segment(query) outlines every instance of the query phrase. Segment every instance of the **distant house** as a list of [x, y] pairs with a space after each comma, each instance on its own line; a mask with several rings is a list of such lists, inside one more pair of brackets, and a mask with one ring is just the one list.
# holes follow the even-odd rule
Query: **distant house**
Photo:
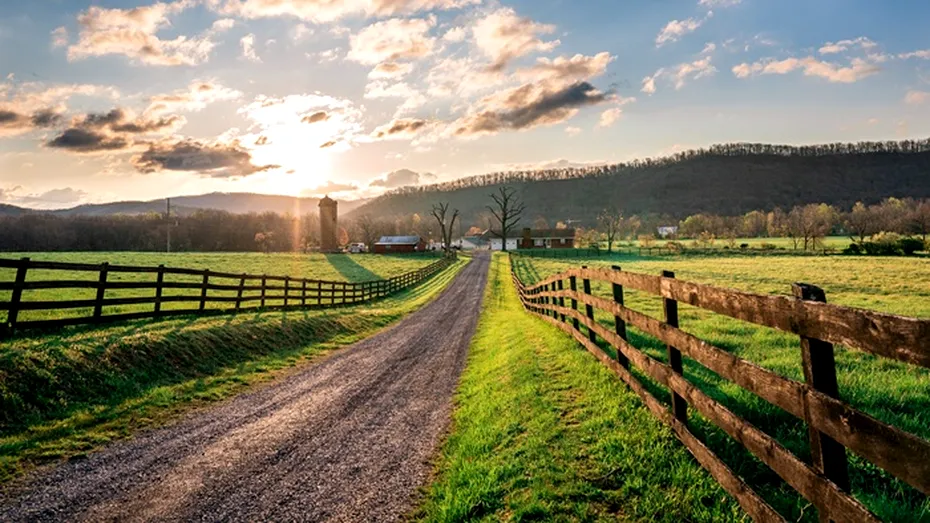
[[426, 250], [427, 244], [418, 236], [382, 236], [379, 241], [374, 244], [374, 252], [380, 254], [421, 252]]
[[[520, 237], [507, 237], [506, 242], [507, 250], [526, 249], [551, 249], [574, 248], [575, 229], [536, 229], [524, 228]], [[505, 240], [497, 233], [488, 231], [481, 237], [486, 237], [490, 243], [491, 250], [502, 250]]]
[[677, 236], [679, 227], [677, 226], [661, 226], [657, 228], [658, 236], [662, 238], [672, 238]]
[[453, 242], [453, 245], [463, 250], [487, 249], [489, 246], [488, 240], [482, 236], [467, 236]]

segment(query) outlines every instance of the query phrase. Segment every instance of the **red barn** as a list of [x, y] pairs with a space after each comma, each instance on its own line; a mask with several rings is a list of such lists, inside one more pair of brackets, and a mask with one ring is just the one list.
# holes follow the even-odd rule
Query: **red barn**
[[422, 252], [426, 250], [426, 243], [418, 236], [382, 236], [379, 241], [374, 244], [374, 252], [380, 254], [405, 253]]
[[519, 249], [551, 249], [574, 248], [575, 229], [540, 229], [534, 230], [529, 228], [525, 228], [519, 245]]

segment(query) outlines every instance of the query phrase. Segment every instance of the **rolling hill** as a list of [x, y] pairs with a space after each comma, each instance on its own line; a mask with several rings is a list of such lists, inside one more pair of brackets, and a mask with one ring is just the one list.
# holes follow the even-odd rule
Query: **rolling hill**
[[[237, 214], [271, 212], [282, 214], [289, 212], [295, 216], [317, 211], [319, 198], [301, 198], [286, 196], [249, 193], [211, 193], [202, 195], [175, 197], [171, 198], [172, 212], [181, 215], [190, 214], [200, 209], [220, 210]], [[45, 211], [40, 211], [9, 205], [0, 205], [0, 216], [17, 216], [22, 214], [43, 212], [60, 216], [93, 216], [134, 215], [152, 213], [164, 213], [166, 208], [166, 199], [159, 199], [148, 201], [126, 201], [97, 204], [87, 204], [65, 209]], [[348, 212], [362, 204], [363, 200], [340, 202], [340, 213]]]
[[659, 214], [678, 219], [701, 212], [736, 216], [752, 210], [790, 209], [794, 205], [825, 202], [848, 210], [857, 200], [872, 204], [890, 196], [901, 197], [930, 198], [930, 141], [876, 142], [797, 147], [757, 144], [730, 144], [677, 154], [671, 157], [614, 165], [490, 174], [436, 185], [396, 190], [369, 201], [353, 211], [350, 215], [392, 216], [414, 213], [428, 214], [432, 203], [447, 201], [462, 212], [463, 224], [485, 226], [489, 194], [505, 184], [515, 188], [527, 207], [524, 224], [541, 215], [549, 220], [575, 220], [590, 226], [603, 209], [617, 209], [627, 214]]

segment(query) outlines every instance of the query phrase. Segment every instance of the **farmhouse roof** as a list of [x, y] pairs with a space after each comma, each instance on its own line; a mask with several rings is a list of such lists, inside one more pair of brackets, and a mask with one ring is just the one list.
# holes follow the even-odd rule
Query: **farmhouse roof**
[[531, 230], [530, 232], [531, 238], [536, 239], [563, 238], [574, 238], [575, 234], [575, 229], [571, 228], [566, 228], [564, 229], [545, 229]]
[[414, 235], [412, 236], [382, 236], [376, 245], [416, 245], [420, 243], [421, 239], [419, 236]]

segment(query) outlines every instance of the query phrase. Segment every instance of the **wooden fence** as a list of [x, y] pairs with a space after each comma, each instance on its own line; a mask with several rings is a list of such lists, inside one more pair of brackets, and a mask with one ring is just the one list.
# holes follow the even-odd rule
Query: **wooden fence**
[[[18, 260], [0, 259], [0, 269], [16, 269], [14, 281], [0, 281], [0, 291], [11, 291], [9, 301], [0, 301], [0, 311], [7, 311], [6, 321], [0, 325], [0, 338], [7, 337], [19, 330], [56, 328], [69, 325], [94, 324], [125, 320], [184, 315], [215, 314], [253, 310], [330, 308], [357, 304], [381, 298], [421, 283], [449, 266], [453, 258], [444, 257], [425, 267], [387, 279], [358, 282], [342, 282], [264, 275], [237, 274], [181, 268], [128, 266], [34, 261], [26, 257]], [[82, 289], [96, 294], [94, 298], [29, 301], [23, 299], [24, 292], [43, 289], [66, 291]], [[96, 279], [28, 279], [39, 271], [60, 271], [92, 273]], [[44, 311], [54, 316], [67, 311], [78, 312], [75, 317], [23, 320], [19, 317], [23, 311]], [[109, 277], [113, 273], [147, 277], [149, 281], [111, 281]], [[144, 296], [120, 297], [106, 297], [110, 290], [147, 292]], [[106, 308], [128, 306], [138, 310], [105, 314]], [[194, 281], [168, 281], [165, 276], [178, 275]], [[181, 295], [168, 295], [168, 290], [186, 292]]]
[[[923, 367], [930, 367], [930, 321], [826, 304], [823, 291], [812, 285], [794, 284], [794, 297], [760, 295], [677, 280], [670, 271], [658, 276], [626, 272], [617, 267], [610, 269], [575, 268], [547, 278], [534, 285], [523, 284], [512, 267], [512, 277], [526, 309], [572, 335], [639, 395], [651, 412], [667, 424], [703, 467], [729, 492], [756, 521], [785, 521], [782, 517], [688, 429], [688, 409], [696, 410], [753, 454], [818, 509], [822, 521], [878, 521], [877, 517], [850, 494], [847, 449], [930, 496], [930, 442], [878, 420], [858, 410], [839, 398], [834, 360], [834, 343]], [[685, 332], [678, 325], [678, 302], [741, 320], [798, 335], [805, 382], [788, 379]], [[722, 377], [807, 423], [812, 464], [799, 459], [776, 440], [697, 388], [683, 374], [682, 356], [690, 358]], [[624, 306], [624, 289], [637, 289], [663, 298], [664, 322]], [[627, 324], [667, 344], [668, 364], [655, 359], [628, 343]], [[669, 390], [671, 410], [655, 398], [631, 373], [631, 365]], [[591, 295], [591, 280], [610, 283], [613, 295], [611, 299]], [[593, 319], [595, 308], [614, 316], [614, 330], [608, 329]], [[616, 349], [618, 358], [613, 359], [597, 345], [598, 336]]]

